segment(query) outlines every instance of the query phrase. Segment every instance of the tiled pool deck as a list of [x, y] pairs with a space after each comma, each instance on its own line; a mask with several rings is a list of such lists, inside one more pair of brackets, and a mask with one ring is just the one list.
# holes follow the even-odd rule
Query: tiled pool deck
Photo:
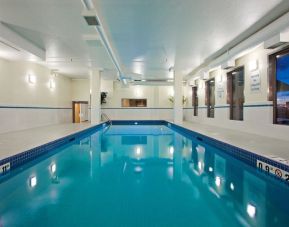
[[[235, 130], [228, 129], [202, 124], [187, 122], [185, 121], [181, 126], [188, 129], [207, 136], [220, 141], [251, 152], [259, 155], [268, 157], [269, 156], [276, 156], [284, 159], [289, 161], [289, 135], [288, 140], [284, 140], [247, 133]], [[289, 163], [286, 164], [289, 165]]]
[[51, 125], [43, 127], [40, 127], [24, 130], [0, 134], [0, 160], [20, 153], [42, 145], [70, 135], [84, 130], [94, 126], [89, 123], [85, 123], [77, 124], [69, 123], [67, 124]]

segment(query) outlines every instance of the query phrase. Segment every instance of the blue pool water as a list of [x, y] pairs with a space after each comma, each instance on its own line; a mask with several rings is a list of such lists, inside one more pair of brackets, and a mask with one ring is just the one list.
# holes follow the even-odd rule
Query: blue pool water
[[0, 186], [0, 226], [104, 226], [202, 226], [288, 226], [289, 220], [288, 186], [227, 155], [222, 151], [198, 141], [187, 138], [164, 126], [112, 126], [106, 133], [102, 130], [57, 149], [52, 156], [40, 159], [12, 172], [8, 179], [2, 179]]

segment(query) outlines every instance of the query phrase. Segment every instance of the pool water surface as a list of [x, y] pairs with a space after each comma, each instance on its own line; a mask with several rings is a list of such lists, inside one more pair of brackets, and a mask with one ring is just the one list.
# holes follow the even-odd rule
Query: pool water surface
[[285, 226], [289, 226], [289, 205], [288, 201], [289, 189], [288, 185], [277, 180], [256, 169], [229, 156], [225, 152], [194, 139], [187, 138], [163, 125], [146, 126], [133, 125], [131, 126], [111, 126], [109, 130], [104, 129], [72, 142], [55, 150], [51, 156], [39, 159], [32, 164], [23, 166], [21, 170], [11, 172], [9, 178], [2, 179], [0, 186], [0, 226], [134, 226]]

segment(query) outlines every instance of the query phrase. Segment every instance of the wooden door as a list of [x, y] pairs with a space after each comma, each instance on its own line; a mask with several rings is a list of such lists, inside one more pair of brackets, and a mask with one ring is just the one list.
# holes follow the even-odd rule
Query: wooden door
[[75, 104], [74, 112], [75, 110], [74, 115], [74, 122], [76, 123], [80, 123], [80, 103], [75, 103], [74, 106]]

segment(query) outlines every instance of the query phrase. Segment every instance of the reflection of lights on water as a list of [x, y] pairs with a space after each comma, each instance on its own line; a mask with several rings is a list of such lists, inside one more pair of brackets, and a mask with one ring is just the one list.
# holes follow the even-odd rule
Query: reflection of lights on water
[[234, 184], [232, 183], [230, 183], [230, 188], [233, 192], [234, 190]]
[[220, 187], [221, 183], [221, 179], [218, 175], [215, 179], [215, 183], [217, 187]]
[[202, 164], [199, 160], [198, 164], [198, 168], [201, 169], [202, 169]]
[[174, 152], [174, 147], [172, 146], [170, 146], [169, 148], [169, 152], [172, 156]]
[[213, 172], [213, 168], [211, 167], [209, 167], [209, 172]]
[[248, 215], [252, 218], [254, 218], [256, 214], [256, 207], [255, 206], [251, 204], [247, 204], [247, 211]]
[[138, 155], [138, 157], [141, 153], [141, 148], [140, 147], [136, 147], [136, 155]]
[[37, 184], [37, 180], [36, 176], [34, 176], [30, 177], [30, 178], [29, 182], [30, 180], [30, 185], [31, 187], [35, 187]]
[[140, 166], [136, 166], [134, 170], [136, 173], [141, 173], [142, 172], [142, 168]]
[[54, 163], [52, 163], [50, 167], [50, 169], [51, 173], [55, 173], [56, 171], [56, 164]]
[[202, 145], [197, 145], [196, 150], [196, 151], [200, 153], [204, 153], [205, 151], [205, 147], [201, 146]]
[[168, 167], [168, 175], [171, 179], [173, 176], [173, 172], [174, 170], [172, 166]]

